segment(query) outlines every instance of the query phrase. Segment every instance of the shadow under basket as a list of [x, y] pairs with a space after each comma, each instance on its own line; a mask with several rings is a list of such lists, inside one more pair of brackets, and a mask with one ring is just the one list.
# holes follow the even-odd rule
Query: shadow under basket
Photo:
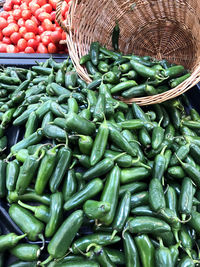
[[89, 83], [91, 80], [85, 68], [80, 65], [79, 61], [81, 57], [89, 52], [91, 42], [96, 41], [110, 49], [112, 49], [111, 35], [116, 22], [118, 21], [120, 28], [119, 50], [126, 55], [132, 53], [142, 56], [148, 55], [159, 60], [166, 59], [170, 62], [182, 65], [191, 72], [191, 76], [181, 84], [175, 88], [158, 95], [129, 99], [128, 102], [135, 102], [140, 105], [146, 105], [159, 103], [178, 96], [190, 89], [200, 81], [200, 0], [194, 0], [124, 0], [72, 0], [68, 13], [67, 21], [64, 23], [61, 16], [61, 7], [64, 0], [59, 0], [57, 6], [56, 16], [59, 23], [64, 30], [68, 33], [66, 41], [68, 46], [70, 56], [80, 77]]

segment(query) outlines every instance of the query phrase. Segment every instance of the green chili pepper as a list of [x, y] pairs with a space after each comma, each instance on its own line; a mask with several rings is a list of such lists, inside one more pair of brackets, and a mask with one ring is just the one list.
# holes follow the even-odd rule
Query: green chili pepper
[[87, 200], [83, 206], [83, 210], [85, 214], [86, 214], [88, 218], [93, 219], [99, 219], [103, 216], [104, 216], [110, 211], [110, 207], [111, 207], [110, 203], [102, 201], [88, 200]]
[[112, 45], [114, 49], [114, 50], [118, 51], [119, 47], [119, 38], [120, 30], [118, 22], [116, 20], [116, 24], [114, 28], [113, 27], [112, 38]]
[[102, 181], [98, 178], [94, 179], [90, 182], [81, 190], [76, 193], [69, 199], [65, 202], [64, 207], [65, 210], [70, 210], [74, 208], [75, 207], [77, 207], [85, 201], [96, 195], [102, 190], [103, 186], [103, 185]]
[[160, 240], [160, 247], [156, 249], [155, 254], [155, 260], [156, 266], [160, 267], [162, 266], [169, 267], [167, 266], [172, 266], [172, 261], [171, 252], [169, 248], [165, 247], [164, 246], [161, 238]]
[[150, 183], [149, 186], [149, 199], [150, 207], [151, 207], [153, 211], [158, 212], [160, 211], [166, 207], [166, 203], [163, 189], [162, 185], [159, 179], [155, 178], [153, 178]]
[[12, 108], [8, 110], [3, 114], [2, 118], [1, 127], [3, 127], [3, 128], [7, 126], [9, 124], [13, 117], [14, 111], [15, 113], [15, 108]]
[[173, 166], [175, 167], [168, 168], [168, 173], [171, 177], [181, 179], [185, 177], [186, 175], [183, 169], [181, 168], [183, 167], [177, 166]]
[[104, 73], [108, 72], [110, 67], [109, 64], [104, 61], [99, 61], [98, 66], [98, 70], [103, 73]]
[[152, 136], [152, 148], [154, 149], [158, 149], [162, 143], [164, 138], [164, 132], [165, 132], [163, 128], [160, 126], [160, 122], [159, 125], [153, 129]]
[[22, 235], [19, 236], [14, 233], [8, 233], [10, 234], [2, 235], [0, 237], [0, 251], [2, 252], [6, 250], [7, 249], [9, 249], [16, 246], [18, 242], [24, 238], [25, 236], [26, 238], [26, 234]]
[[34, 155], [30, 155], [28, 156], [20, 169], [18, 178], [16, 184], [16, 190], [19, 195], [23, 194], [31, 182], [36, 173], [39, 166], [40, 160], [40, 158], [38, 158], [38, 154], [40, 150], [40, 148], [36, 151]]
[[139, 141], [142, 145], [146, 147], [151, 145], [151, 139], [149, 134], [145, 127], [143, 127], [143, 128], [139, 130]]
[[125, 90], [135, 86], [137, 86], [137, 85], [136, 81], [132, 80], [128, 80], [130, 81], [127, 81], [119, 83], [113, 87], [111, 89], [111, 94], [114, 94], [121, 91], [125, 91]]
[[143, 267], [151, 267], [155, 266], [155, 251], [154, 247], [149, 238], [147, 235], [140, 235], [136, 237], [135, 236], [134, 240], [136, 244], [140, 258]]
[[177, 216], [177, 194], [175, 190], [172, 186], [169, 186], [165, 196], [166, 200], [166, 207], [173, 211]]
[[92, 42], [90, 46], [90, 56], [92, 64], [95, 64], [93, 65], [97, 66], [99, 62], [99, 49], [100, 47], [98, 42]]
[[46, 226], [45, 231], [45, 237], [47, 237], [48, 238], [53, 236], [57, 230], [62, 220], [63, 204], [63, 197], [61, 192], [57, 192], [53, 194], [52, 194], [50, 198], [50, 209], [49, 220]]
[[188, 256], [192, 257], [191, 256], [191, 251], [193, 246], [193, 242], [192, 239], [187, 231], [186, 227], [183, 225], [182, 224], [181, 230], [179, 232], [180, 242], [181, 240], [181, 246], [183, 246], [184, 250], [187, 252]]
[[121, 175], [120, 179], [122, 184], [133, 182], [137, 182], [146, 178], [150, 175], [150, 170], [144, 167], [135, 167], [133, 168], [122, 169], [121, 174]]
[[74, 241], [72, 245], [71, 250], [74, 254], [79, 254], [81, 250], [83, 253], [88, 247], [89, 245], [94, 243], [98, 245], [106, 246], [112, 244], [114, 244], [120, 241], [120, 237], [116, 236], [112, 239], [111, 240], [111, 235], [106, 233], [93, 233], [95, 234], [90, 234], [86, 236], [80, 237], [75, 241]]
[[170, 84], [171, 88], [174, 88], [180, 84], [192, 75], [188, 73], [189, 74], [186, 74], [178, 78], [170, 80]]
[[6, 195], [6, 166], [7, 168], [6, 164], [7, 165], [5, 161], [1, 160], [0, 161], [0, 198], [4, 198]]
[[16, 182], [18, 177], [19, 171], [19, 162], [16, 160], [8, 162], [7, 166], [6, 167], [6, 187], [8, 191], [13, 191], [15, 188]]
[[190, 144], [186, 144], [188, 145], [184, 145], [180, 147], [172, 157], [170, 161], [170, 166], [174, 166], [174, 165], [178, 164], [179, 161], [178, 158], [181, 160], [184, 160], [186, 158], [190, 151]]
[[38, 130], [38, 131], [34, 133], [27, 138], [24, 139], [17, 143], [13, 146], [11, 148], [11, 153], [13, 154], [17, 153], [20, 149], [23, 149], [35, 144], [39, 143], [42, 139], [43, 135], [43, 132], [40, 130]]
[[58, 153], [58, 158], [57, 165], [52, 174], [49, 182], [51, 192], [54, 193], [57, 191], [64, 176], [70, 165], [72, 154], [71, 150], [66, 146], [60, 149]]
[[80, 59], [79, 63], [82, 65], [86, 63], [86, 62], [91, 60], [90, 54], [85, 54], [87, 55], [82, 56]]
[[101, 196], [101, 201], [104, 201], [110, 203], [111, 207], [110, 211], [104, 216], [99, 220], [104, 224], [109, 225], [112, 223], [112, 222], [114, 218], [118, 200], [119, 193], [120, 175], [120, 170], [118, 166], [114, 166], [106, 180], [106, 185], [105, 183], [104, 189]]
[[118, 250], [105, 247], [104, 248], [104, 249], [109, 257], [113, 263], [114, 263], [118, 266], [119, 265], [123, 265], [125, 264], [125, 260], [124, 253]]
[[53, 114], [50, 110], [49, 112], [47, 112], [44, 116], [42, 121], [41, 128], [44, 128], [45, 126], [53, 121]]
[[[115, 160], [115, 161], [118, 165], [119, 167], [123, 167], [127, 168], [132, 166], [134, 161], [132, 157], [129, 155], [128, 155], [124, 154], [126, 155], [121, 155], [120, 157]], [[116, 156], [120, 155], [120, 153], [115, 151], [110, 150], [106, 150], [104, 154], [104, 157], [107, 158], [113, 158], [111, 159], [118, 157]]]
[[113, 237], [117, 232], [121, 232], [122, 231], [128, 217], [130, 212], [131, 196], [131, 194], [128, 190], [121, 199], [121, 200], [117, 208], [117, 211], [116, 211], [114, 220], [112, 224], [113, 230]]
[[10, 250], [11, 254], [13, 255], [19, 259], [25, 261], [34, 261], [38, 259], [40, 254], [40, 247], [38, 245], [30, 244], [18, 244], [18, 245]]
[[182, 215], [182, 218], [184, 221], [186, 216], [191, 214], [193, 202], [193, 197], [195, 193], [195, 188], [191, 179], [186, 177], [183, 181], [182, 184], [181, 189], [178, 206], [179, 211]]
[[37, 126], [38, 119], [36, 113], [37, 112], [32, 112], [29, 116], [28, 120], [27, 120], [25, 133], [24, 138], [26, 138], [30, 136], [32, 134], [37, 130], [37, 128], [38, 124]]
[[173, 66], [167, 69], [162, 71], [165, 77], [172, 78], [176, 77], [180, 74], [183, 73], [184, 69], [185, 68], [181, 65], [175, 65], [177, 66]]
[[44, 205], [34, 206], [28, 205], [24, 203], [19, 200], [18, 203], [18, 204], [26, 209], [30, 210], [35, 213], [34, 214], [35, 217], [43, 222], [48, 223], [49, 219], [49, 209], [48, 207]]
[[76, 177], [74, 169], [70, 169], [72, 170], [68, 170], [67, 175], [66, 175], [62, 190], [63, 194], [64, 201], [68, 201], [70, 198], [70, 197], [74, 195], [74, 193], [76, 193], [77, 188], [77, 184]]
[[65, 255], [69, 248], [71, 244], [83, 222], [83, 211], [79, 210], [78, 210], [74, 212], [64, 221], [55, 234], [48, 245], [47, 249], [50, 256], [43, 262], [41, 263], [44, 265], [50, 262], [53, 258], [57, 259], [62, 257]]
[[128, 224], [128, 228], [131, 233], [140, 233], [149, 234], [158, 234], [164, 232], [169, 232], [171, 229], [169, 225], [165, 222], [162, 220], [156, 218], [145, 216], [137, 216], [137, 217], [130, 220]]
[[147, 188], [147, 184], [142, 182], [132, 182], [134, 183], [130, 183], [125, 185], [121, 185], [119, 191], [119, 195], [120, 197], [123, 196], [126, 191], [128, 191], [132, 194], [139, 192], [141, 192], [141, 191], [146, 189]]
[[160, 154], [156, 155], [153, 166], [152, 175], [152, 177], [157, 179], [160, 180], [162, 179], [165, 169], [166, 159], [164, 155], [163, 155], [166, 148], [167, 147], [164, 147]]
[[189, 258], [191, 257], [186, 256], [182, 259], [181, 260], [178, 264], [177, 267], [195, 267], [195, 263], [194, 263], [193, 259]]
[[34, 241], [38, 240], [39, 235], [41, 234], [44, 228], [44, 224], [35, 218], [30, 212], [16, 204], [12, 204], [9, 209], [9, 214], [12, 219], [19, 227], [22, 231], [26, 233], [28, 238], [30, 241]]

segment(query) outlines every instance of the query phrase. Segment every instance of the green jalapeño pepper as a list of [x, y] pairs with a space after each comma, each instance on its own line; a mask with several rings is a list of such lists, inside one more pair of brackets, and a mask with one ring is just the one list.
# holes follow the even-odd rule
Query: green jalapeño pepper
[[50, 198], [50, 209], [49, 220], [46, 226], [45, 231], [45, 237], [47, 237], [48, 238], [53, 236], [60, 224], [62, 220], [63, 206], [63, 197], [61, 192], [57, 192], [53, 194], [52, 194]]
[[16, 246], [18, 242], [24, 238], [27, 234], [21, 235], [19, 236], [14, 233], [8, 233], [10, 234], [2, 235], [0, 237], [0, 252], [2, 252], [6, 250]]
[[62, 190], [64, 201], [68, 201], [70, 198], [70, 197], [74, 195], [75, 192], [76, 194], [77, 186], [77, 181], [74, 169], [69, 169], [71, 170], [68, 170], [67, 174], [66, 174]]
[[158, 212], [166, 207], [166, 203], [163, 188], [161, 182], [157, 178], [153, 178], [150, 183], [149, 188], [149, 199], [150, 207], [151, 207], [153, 211]]
[[6, 187], [8, 191], [14, 191], [15, 187], [19, 172], [19, 162], [16, 160], [8, 162], [6, 169]]
[[67, 211], [79, 206], [84, 202], [89, 199], [96, 195], [102, 190], [103, 186], [103, 181], [98, 178], [94, 179], [92, 181], [85, 185], [85, 187], [76, 193], [69, 199], [65, 202], [64, 207], [65, 211], [66, 209]]
[[41, 234], [44, 228], [44, 224], [35, 218], [30, 212], [16, 204], [12, 204], [9, 209], [9, 214], [12, 219], [19, 227], [24, 233], [27, 233], [27, 236], [30, 241], [36, 241]]
[[116, 165], [115, 165], [109, 174], [106, 180], [106, 185], [105, 183], [104, 189], [101, 196], [101, 201], [104, 201], [110, 203], [111, 207], [110, 211], [106, 214], [108, 215], [103, 216], [100, 220], [103, 224], [110, 225], [113, 221], [115, 214], [117, 206], [119, 194], [120, 176], [120, 172], [121, 172], [118, 166]]
[[94, 145], [93, 145], [90, 158], [90, 162], [91, 166], [93, 166], [100, 161], [104, 154], [106, 148], [108, 137], [109, 131], [108, 126], [106, 122], [106, 121], [102, 123], [101, 123], [94, 141]]
[[129, 215], [130, 211], [131, 198], [131, 194], [128, 190], [121, 199], [121, 200], [117, 208], [117, 209], [114, 220], [112, 224], [113, 230], [113, 237], [117, 232], [121, 232], [122, 231], [125, 224]]
[[87, 200], [83, 206], [83, 210], [85, 214], [86, 214], [89, 219], [95, 219], [95, 220], [99, 219], [103, 216], [104, 216], [109, 212], [111, 207], [110, 203], [102, 201], [88, 200]]
[[[28, 156], [20, 169], [18, 178], [16, 184], [16, 190], [20, 195], [24, 193], [27, 187], [28, 187], [36, 173], [39, 166], [40, 160], [40, 158], [38, 158], [38, 154], [40, 150], [40, 147], [35, 153], [34, 155], [30, 155]], [[42, 153], [44, 154], [44, 150]]]
[[86, 155], [90, 155], [91, 150], [93, 146], [93, 141], [91, 137], [90, 136], [78, 135], [79, 137], [78, 143], [81, 154], [82, 153]]
[[123, 236], [123, 245], [125, 256], [126, 262], [126, 266], [129, 267], [139, 267], [140, 265], [138, 250], [136, 246], [135, 242], [132, 237], [128, 232], [125, 232]]
[[135, 236], [134, 241], [135, 241], [142, 264], [143, 267], [151, 267], [155, 266], [155, 251], [154, 247], [149, 238], [147, 235], [140, 235], [136, 237]]
[[6, 196], [6, 162], [4, 160], [0, 160], [0, 198], [2, 198]]
[[10, 250], [11, 254], [18, 258], [19, 259], [25, 261], [34, 261], [38, 259], [40, 255], [40, 251], [41, 251], [39, 246], [34, 244], [29, 244], [23, 243], [25, 244], [19, 244], [15, 247]]
[[57, 165], [52, 174], [50, 180], [50, 189], [52, 193], [55, 193], [59, 187], [60, 183], [61, 183], [64, 176], [70, 165], [72, 154], [71, 150], [66, 146], [60, 149], [58, 153], [58, 160]]
[[48, 245], [47, 249], [50, 256], [42, 263], [45, 267], [45, 264], [49, 263], [53, 258], [57, 259], [62, 257], [65, 255], [69, 248], [71, 244], [83, 222], [83, 212], [84, 211], [78, 210], [74, 212], [62, 223], [62, 224], [59, 228], [56, 233], [53, 237]]
[[116, 265], [112, 262], [107, 253], [105, 249], [101, 246], [95, 244], [91, 244], [91, 246], [95, 246], [94, 253], [96, 261], [101, 265], [99, 266], [110, 267], [116, 267]]
[[182, 219], [185, 220], [186, 216], [191, 214], [193, 203], [193, 197], [195, 193], [196, 190], [191, 179], [186, 177], [183, 181], [182, 184], [181, 189], [178, 206], [179, 211], [182, 215]]
[[156, 249], [155, 254], [155, 260], [156, 266], [161, 267], [167, 267], [172, 266], [172, 261], [171, 252], [169, 248], [165, 247], [164, 246], [161, 238], [160, 240], [160, 247]]
[[49, 219], [49, 209], [48, 207], [44, 205], [34, 206], [28, 205], [19, 200], [18, 203], [18, 204], [26, 209], [31, 210], [33, 213], [34, 211], [34, 216], [38, 219], [43, 222], [48, 223]]

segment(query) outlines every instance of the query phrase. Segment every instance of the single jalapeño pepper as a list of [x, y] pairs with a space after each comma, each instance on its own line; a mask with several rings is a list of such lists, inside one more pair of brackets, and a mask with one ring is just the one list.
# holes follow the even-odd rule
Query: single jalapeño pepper
[[111, 207], [110, 203], [102, 201], [88, 200], [87, 200], [83, 206], [83, 210], [85, 214], [86, 214], [88, 218], [98, 220], [96, 219], [100, 219], [103, 215], [104, 216], [110, 211], [110, 207]]
[[150, 183], [149, 188], [149, 199], [150, 207], [151, 207], [153, 211], [158, 212], [160, 211], [166, 207], [166, 203], [163, 189], [162, 185], [159, 179], [155, 178], [153, 178]]
[[66, 146], [60, 149], [58, 153], [58, 159], [57, 166], [54, 170], [52, 174], [49, 182], [50, 184], [50, 189], [52, 193], [55, 193], [57, 190], [64, 176], [64, 175], [68, 169], [70, 165], [72, 154], [71, 150]]
[[9, 214], [12, 219], [19, 227], [22, 231], [26, 233], [29, 240], [32, 241], [36, 241], [42, 232], [44, 228], [44, 224], [35, 218], [30, 212], [16, 204], [12, 204], [9, 209]]
[[19, 244], [10, 250], [11, 254], [18, 258], [19, 259], [25, 261], [34, 261], [38, 259], [40, 255], [40, 247], [37, 245], [33, 244], [29, 244], [23, 243], [25, 244]]
[[81, 153], [88, 155], [90, 155], [91, 150], [93, 146], [93, 141], [91, 137], [90, 136], [78, 135], [79, 137], [78, 143], [79, 147]]
[[134, 240], [136, 244], [138, 251], [143, 267], [151, 267], [155, 266], [155, 251], [154, 247], [149, 238], [147, 235], [140, 235], [136, 237], [135, 236]]
[[49, 219], [49, 209], [48, 207], [44, 205], [34, 206], [28, 205], [19, 200], [18, 203], [18, 204], [26, 209], [31, 210], [33, 213], [34, 211], [34, 216], [38, 219], [43, 222], [48, 223]]
[[7, 165], [5, 161], [4, 160], [0, 160], [0, 198], [4, 198], [6, 195], [6, 165]]
[[77, 181], [74, 169], [69, 169], [67, 173], [65, 178], [62, 190], [63, 196], [65, 202], [69, 200], [71, 196], [73, 196], [77, 189]]
[[16, 246], [18, 242], [24, 238], [25, 236], [26, 238], [26, 234], [22, 235], [19, 236], [14, 233], [8, 233], [10, 234], [2, 235], [0, 237], [0, 252], [2, 252], [6, 250], [7, 249], [9, 249]]
[[167, 266], [172, 266], [172, 261], [171, 252], [169, 248], [165, 247], [164, 246], [161, 238], [160, 240], [160, 247], [156, 249], [155, 254], [155, 260], [156, 266], [160, 267], [162, 266], [169, 267]]
[[45, 237], [47, 238], [52, 237], [58, 228], [62, 220], [63, 206], [63, 197], [61, 192], [57, 192], [53, 194], [52, 194], [50, 198], [50, 207], [49, 220], [46, 226], [45, 231]]

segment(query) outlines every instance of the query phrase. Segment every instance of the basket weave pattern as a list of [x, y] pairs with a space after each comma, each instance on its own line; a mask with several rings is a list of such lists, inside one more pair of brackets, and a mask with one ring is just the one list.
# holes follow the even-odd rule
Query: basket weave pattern
[[87, 72], [79, 63], [80, 57], [88, 53], [92, 41], [99, 41], [101, 45], [105, 45], [108, 49], [112, 49], [111, 44], [111, 37], [113, 28], [116, 20], [119, 22], [120, 32], [119, 49], [125, 54], [132, 53], [143, 56], [148, 55], [158, 59], [166, 59], [170, 62], [183, 65], [192, 72], [191, 77], [175, 88], [164, 93], [157, 95], [123, 100], [128, 103], [135, 102], [140, 105], [159, 103], [175, 97], [190, 89], [200, 81], [200, 0], [116, 0], [94, 0], [72, 0], [66, 25], [63, 22], [59, 11], [63, 0], [59, 0], [57, 10], [57, 19], [64, 30], [68, 32], [66, 41], [68, 46], [70, 56], [80, 77], [87, 82], [91, 82]]

